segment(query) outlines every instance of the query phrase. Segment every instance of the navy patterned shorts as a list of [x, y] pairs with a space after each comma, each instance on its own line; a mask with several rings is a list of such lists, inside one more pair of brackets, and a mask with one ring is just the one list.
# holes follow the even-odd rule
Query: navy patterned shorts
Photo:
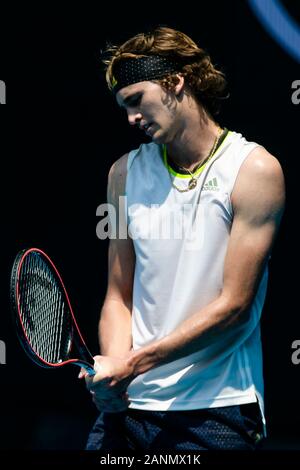
[[139, 451], [163, 451], [170, 450], [175, 451], [212, 450], [254, 450], [263, 438], [263, 429], [260, 411], [257, 403], [243, 405], [184, 411], [147, 411], [132, 409], [119, 413], [101, 413], [96, 422], [89, 436], [86, 448], [87, 450], [116, 451], [122, 450]]

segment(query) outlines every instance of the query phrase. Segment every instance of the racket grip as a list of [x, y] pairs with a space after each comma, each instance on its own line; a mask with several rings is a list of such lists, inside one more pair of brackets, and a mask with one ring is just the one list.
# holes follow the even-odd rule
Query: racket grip
[[85, 361], [76, 361], [76, 363], [74, 363], [83, 369], [87, 372], [89, 376], [94, 376], [96, 374], [96, 370], [94, 369], [92, 365]]
[[84, 368], [87, 372], [89, 376], [93, 376], [97, 373], [96, 372], [92, 366], [85, 365], [83, 366]]

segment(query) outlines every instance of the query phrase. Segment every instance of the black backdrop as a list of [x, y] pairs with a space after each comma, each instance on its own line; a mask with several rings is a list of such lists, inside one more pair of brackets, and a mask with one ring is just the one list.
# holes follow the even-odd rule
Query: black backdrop
[[[3, 12], [0, 49], [0, 79], [5, 81], [7, 89], [7, 106], [1, 106], [1, 218], [2, 226], [0, 339], [6, 343], [6, 364], [0, 364], [0, 449], [83, 449], [88, 430], [97, 414], [84, 385], [76, 379], [77, 369], [71, 367], [60, 371], [42, 370], [29, 361], [17, 343], [9, 312], [9, 284], [10, 268], [16, 252], [24, 247], [37, 246], [47, 251], [61, 270], [81, 328], [93, 353], [97, 354], [97, 325], [99, 310], [105, 294], [107, 270], [107, 242], [96, 238], [96, 207], [105, 201], [107, 174], [111, 165], [119, 156], [138, 145], [144, 137], [127, 125], [126, 117], [117, 107], [105, 86], [98, 54], [108, 41], [121, 42], [130, 36], [159, 24], [165, 24], [184, 31], [210, 52], [213, 59], [225, 72], [229, 81], [231, 97], [224, 105], [220, 118], [221, 124], [261, 143], [280, 160], [286, 176], [288, 195], [286, 211], [270, 264], [270, 278], [268, 295], [262, 323], [266, 387], [266, 406], [269, 434], [269, 448], [300, 448], [299, 429], [300, 422], [298, 394], [300, 367], [291, 363], [291, 343], [300, 336], [298, 297], [298, 234], [297, 229], [298, 207], [298, 138], [300, 106], [292, 103], [292, 82], [300, 78], [299, 64], [269, 35], [252, 12], [247, 1], [200, 1], [192, 5], [168, 6], [164, 12], [161, 5], [150, 2], [107, 5], [102, 9], [91, 4], [49, 11], [46, 7], [17, 7], [15, 12]], [[300, 26], [300, 1], [281, 1]]]

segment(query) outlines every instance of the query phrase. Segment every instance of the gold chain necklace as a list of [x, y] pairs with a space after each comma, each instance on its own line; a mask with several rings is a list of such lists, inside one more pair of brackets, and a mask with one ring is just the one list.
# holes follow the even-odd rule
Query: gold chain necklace
[[[178, 167], [186, 171], [190, 174], [191, 178], [189, 181], [188, 186], [186, 189], [182, 189], [175, 185], [174, 180], [173, 182], [172, 177], [170, 171], [169, 172], [170, 177], [173, 187], [179, 191], [180, 192], [187, 192], [193, 189], [197, 186], [197, 182], [202, 172], [201, 170], [199, 174], [196, 178], [194, 175], [198, 170], [200, 165], [203, 170], [204, 168], [209, 161], [213, 156], [215, 152], [222, 133], [222, 129], [220, 128], [219, 127], [218, 133], [215, 139], [214, 144], [207, 158], [197, 166], [195, 170], [192, 172], [186, 168], [181, 166], [177, 164]], [[166, 152], [166, 147], [165, 150]]]

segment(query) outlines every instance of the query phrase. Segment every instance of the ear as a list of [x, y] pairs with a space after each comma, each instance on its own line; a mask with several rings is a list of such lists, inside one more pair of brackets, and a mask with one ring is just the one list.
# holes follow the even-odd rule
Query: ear
[[174, 92], [175, 90], [175, 95], [178, 96], [182, 91], [184, 87], [185, 81], [183, 76], [179, 74], [177, 74], [178, 80], [179, 80], [175, 87]]

